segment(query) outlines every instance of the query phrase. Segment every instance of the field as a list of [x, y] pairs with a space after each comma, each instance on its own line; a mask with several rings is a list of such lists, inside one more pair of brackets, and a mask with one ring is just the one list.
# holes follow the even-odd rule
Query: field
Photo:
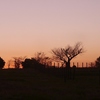
[[66, 84], [63, 79], [63, 78], [52, 75], [51, 74], [43, 73], [33, 69], [2, 69], [4, 70], [0, 70], [0, 100], [100, 100], [100, 89], [99, 78], [99, 74], [97, 70], [95, 69], [77, 69], [76, 71], [76, 75], [74, 80], [67, 80]]

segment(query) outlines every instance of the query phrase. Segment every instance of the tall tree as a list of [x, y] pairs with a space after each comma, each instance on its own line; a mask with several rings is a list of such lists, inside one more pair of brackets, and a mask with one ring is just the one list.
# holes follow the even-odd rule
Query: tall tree
[[52, 51], [53, 54], [55, 59], [58, 59], [64, 62], [66, 67], [66, 71], [68, 72], [66, 72], [69, 79], [70, 73], [70, 64], [71, 60], [80, 54], [84, 52], [82, 44], [79, 42], [74, 45], [76, 46], [71, 47], [73, 46], [68, 45], [68, 46], [64, 48], [60, 48], [54, 49]]
[[5, 63], [5, 62], [0, 56], [0, 69], [2, 69], [4, 67]]

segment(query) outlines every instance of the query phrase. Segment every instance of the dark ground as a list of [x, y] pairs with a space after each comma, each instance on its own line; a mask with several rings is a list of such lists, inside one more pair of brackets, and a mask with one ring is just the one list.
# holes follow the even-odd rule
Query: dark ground
[[67, 81], [65, 84], [63, 78], [59, 77], [44, 73], [42, 73], [33, 69], [18, 69], [20, 70], [14, 69], [2, 69], [4, 70], [0, 70], [0, 100], [100, 100], [100, 90], [99, 77], [98, 70], [96, 69], [77, 69], [76, 72], [76, 76], [74, 80], [67, 80]]

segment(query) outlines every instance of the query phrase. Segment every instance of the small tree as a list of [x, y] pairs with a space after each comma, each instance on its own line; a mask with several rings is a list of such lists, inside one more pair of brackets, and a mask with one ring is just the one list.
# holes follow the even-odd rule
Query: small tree
[[[52, 52], [54, 56], [55, 59], [58, 59], [64, 62], [66, 67], [66, 71], [68, 72], [66, 72], [69, 79], [70, 75], [70, 64], [71, 60], [80, 54], [84, 52], [83, 47], [82, 47], [80, 42], [79, 42], [77, 43], [76, 43], [74, 47], [68, 46], [65, 48], [61, 48], [53, 49]], [[65, 76], [66, 76], [66, 75], [65, 74]]]
[[31, 68], [32, 64], [32, 63], [31, 59], [26, 58], [22, 63], [23, 68]]
[[36, 56], [32, 58], [36, 59], [35, 60], [44, 65], [48, 65], [46, 64], [52, 60], [50, 58], [46, 56], [44, 52], [38, 52], [34, 55]]
[[18, 69], [20, 68], [20, 66], [26, 57], [13, 57], [15, 65], [15, 68]]
[[96, 62], [96, 67], [100, 68], [100, 56], [96, 59], [95, 64]]
[[45, 53], [43, 52], [37, 52], [35, 55], [34, 59], [36, 59], [39, 63], [43, 63], [43, 61], [45, 57]]
[[96, 67], [98, 68], [99, 72], [99, 85], [100, 83], [100, 56], [96, 59], [95, 64], [96, 62]]
[[29, 59], [31, 58], [26, 58], [22, 63], [22, 65], [24, 69], [27, 68], [32, 68], [40, 70], [44, 68], [44, 65], [38, 62], [36, 59], [33, 58]]
[[4, 67], [5, 63], [5, 62], [0, 56], [0, 69], [2, 69]]

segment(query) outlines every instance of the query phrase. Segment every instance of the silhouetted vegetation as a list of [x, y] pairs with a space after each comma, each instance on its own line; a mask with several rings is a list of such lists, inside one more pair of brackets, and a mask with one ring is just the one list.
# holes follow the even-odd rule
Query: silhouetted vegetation
[[100, 68], [100, 58], [99, 56], [96, 60], [96, 67]]
[[52, 52], [55, 58], [55, 59], [59, 59], [60, 60], [64, 62], [62, 63], [64, 63], [66, 67], [65, 72], [65, 82], [67, 77], [67, 79], [70, 79], [71, 73], [70, 64], [71, 60], [77, 56], [78, 55], [84, 52], [83, 47], [82, 47], [80, 42], [79, 42], [77, 43], [76, 43], [74, 47], [68, 46], [65, 48], [61, 48], [53, 49]]
[[40, 70], [40, 69], [44, 68], [44, 65], [42, 64], [34, 58], [28, 59], [30, 58], [27, 58], [21, 63], [24, 69], [27, 68], [32, 68]]
[[95, 63], [96, 61], [96, 67], [98, 68], [99, 72], [99, 85], [100, 83], [100, 56], [96, 59]]
[[23, 69], [24, 68], [33, 68], [33, 63], [31, 59], [26, 58], [25, 61], [22, 62]]
[[44, 52], [37, 52], [35, 55], [34, 59], [38, 62], [46, 66], [50, 61], [51, 63], [51, 58], [47, 57]]
[[21, 64], [26, 57], [13, 57], [15, 65], [15, 68], [18, 69], [19, 69]]
[[[91, 100], [100, 99], [100, 90], [99, 86], [100, 82], [100, 70], [98, 70], [98, 68], [100, 69], [100, 58], [99, 56], [96, 60], [96, 66], [98, 67], [84, 68], [77, 68], [73, 63], [73, 67], [70, 67], [70, 61], [75, 57], [80, 54], [84, 52], [82, 47], [80, 47], [81, 45], [82, 44], [78, 43], [73, 47], [69, 46], [67, 48], [63, 48], [57, 49], [52, 50], [54, 57], [55, 55], [55, 60], [63, 62], [64, 65], [65, 63], [65, 66], [61, 67], [58, 68], [48, 64], [51, 60], [51, 58], [44, 56], [46, 55], [42, 52], [38, 52], [33, 58], [17, 57], [14, 57], [15, 69], [1, 70], [0, 71], [0, 78], [2, 81], [1, 80], [0, 90], [1, 88], [0, 95], [0, 99], [7, 100], [10, 98], [11, 100], [13, 99], [20, 100], [25, 99], [23, 100], [28, 100], [32, 99], [37, 100], [57, 100], [75, 100]], [[5, 64], [4, 60], [1, 58], [0, 62], [4, 62], [2, 63]], [[23, 69], [19, 69], [20, 67], [21, 64], [23, 67]], [[67, 81], [66, 79], [72, 79], [74, 80]], [[64, 81], [67, 83], [64, 83], [62, 79], [65, 79]]]
[[4, 67], [5, 63], [5, 62], [0, 56], [0, 69], [2, 69]]

